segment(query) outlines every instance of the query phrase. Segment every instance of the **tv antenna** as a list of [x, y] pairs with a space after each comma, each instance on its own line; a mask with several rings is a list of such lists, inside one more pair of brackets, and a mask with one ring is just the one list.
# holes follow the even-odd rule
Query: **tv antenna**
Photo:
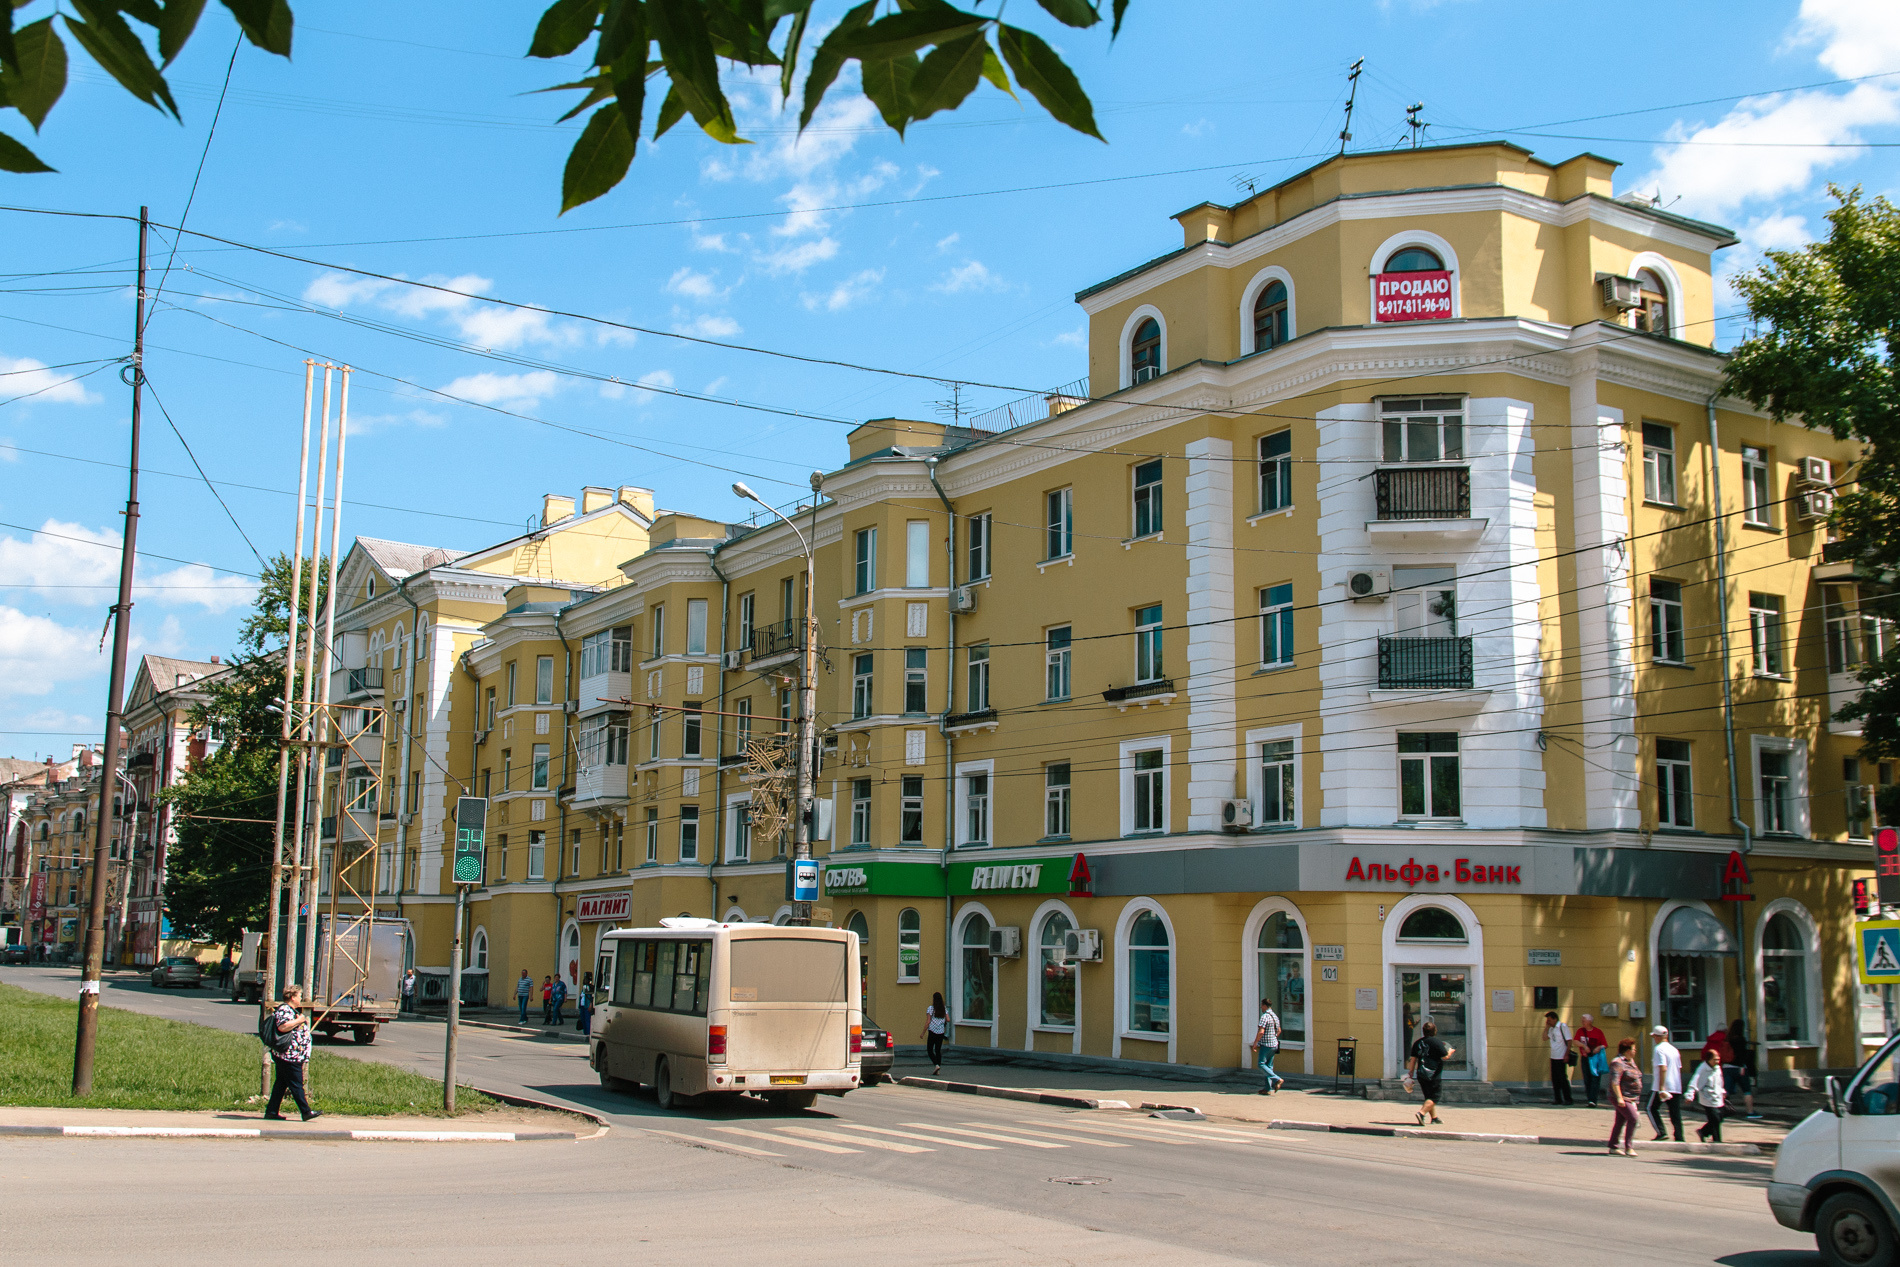
[[1354, 62], [1349, 69], [1349, 97], [1344, 109], [1345, 114], [1344, 125], [1339, 135], [1340, 141], [1340, 155], [1344, 156], [1348, 143], [1352, 139], [1351, 120], [1356, 100], [1357, 83], [1362, 71], [1363, 57]]
[[970, 408], [966, 399], [967, 385], [960, 381], [951, 381], [943, 384], [949, 389], [950, 395], [946, 398], [933, 402], [934, 409], [941, 416], [948, 417], [954, 426], [961, 426], [963, 417]]
[[1410, 140], [1412, 148], [1419, 148], [1422, 140], [1423, 131], [1428, 125], [1421, 120], [1420, 116], [1424, 107], [1422, 102], [1418, 102], [1407, 108], [1407, 126], [1410, 131]]
[[1230, 178], [1231, 182], [1240, 193], [1246, 197], [1254, 197], [1257, 193], [1257, 186], [1258, 176], [1254, 174], [1239, 173]]

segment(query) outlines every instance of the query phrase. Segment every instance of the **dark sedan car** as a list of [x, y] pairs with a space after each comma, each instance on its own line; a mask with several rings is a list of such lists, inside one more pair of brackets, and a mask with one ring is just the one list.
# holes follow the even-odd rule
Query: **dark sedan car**
[[7, 946], [0, 956], [0, 962], [11, 964], [25, 964], [30, 962], [30, 950], [23, 942]]
[[153, 986], [159, 988], [182, 986], [196, 989], [201, 986], [203, 978], [203, 967], [196, 959], [185, 957], [165, 957], [153, 968], [150, 979]]
[[861, 1087], [873, 1087], [881, 1080], [889, 1080], [894, 1056], [894, 1038], [890, 1033], [877, 1025], [867, 1014], [863, 1019], [861, 1054]]

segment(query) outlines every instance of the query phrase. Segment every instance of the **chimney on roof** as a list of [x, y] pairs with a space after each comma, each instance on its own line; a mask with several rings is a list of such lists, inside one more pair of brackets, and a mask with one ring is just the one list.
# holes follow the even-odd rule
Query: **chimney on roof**
[[620, 486], [617, 491], [617, 500], [651, 520], [654, 516], [654, 497], [653, 490], [636, 486]]
[[214, 665], [222, 663], [218, 654], [212, 654], [209, 658], [209, 662]]
[[575, 500], [571, 497], [554, 494], [545, 494], [543, 501], [542, 526], [546, 527], [571, 517], [574, 515]]
[[596, 486], [583, 487], [580, 508], [582, 514], [590, 514], [613, 504], [615, 498], [613, 490]]

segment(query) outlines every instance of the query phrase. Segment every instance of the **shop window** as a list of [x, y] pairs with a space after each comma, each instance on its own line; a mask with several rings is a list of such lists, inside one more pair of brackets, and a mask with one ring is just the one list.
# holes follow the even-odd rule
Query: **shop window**
[[1157, 320], [1151, 317], [1141, 321], [1133, 332], [1129, 348], [1129, 359], [1131, 383], [1140, 384], [1156, 377], [1163, 371], [1161, 347], [1161, 329]]
[[1126, 952], [1128, 989], [1127, 1006], [1127, 1026], [1129, 1033], [1167, 1035], [1171, 1030], [1170, 943], [1167, 927], [1153, 911], [1145, 910], [1137, 915], [1130, 925]]
[[1133, 473], [1133, 537], [1138, 538], [1161, 533], [1163, 529], [1163, 517], [1162, 462], [1158, 459], [1135, 466]]
[[1258, 592], [1261, 615], [1261, 663], [1263, 667], [1287, 667], [1293, 663], [1293, 586], [1289, 583], [1264, 588]]
[[919, 912], [914, 908], [905, 908], [899, 912], [898, 977], [899, 982], [915, 982], [920, 979], [921, 957], [921, 921]]
[[1052, 701], [1069, 699], [1071, 690], [1072, 628], [1067, 625], [1047, 630], [1045, 637], [1046, 699]]
[[1458, 819], [1461, 815], [1461, 780], [1459, 738], [1457, 732], [1401, 732], [1398, 736], [1400, 776], [1400, 817], [1426, 819]]
[[1808, 985], [1809, 940], [1805, 931], [1793, 916], [1784, 911], [1772, 915], [1765, 924], [1761, 937], [1762, 967], [1761, 971], [1763, 1036], [1769, 1042], [1809, 1043], [1813, 1041], [1809, 1014]]
[[1458, 917], [1450, 911], [1441, 907], [1426, 906], [1416, 909], [1405, 918], [1399, 931], [1399, 940], [1459, 944], [1466, 944], [1468, 940], [1467, 932]]
[[1066, 915], [1057, 911], [1048, 914], [1041, 923], [1037, 939], [1039, 959], [1038, 1000], [1039, 1025], [1072, 1030], [1075, 1024], [1076, 980], [1076, 964], [1065, 957], [1065, 937], [1074, 927]]
[[1305, 943], [1297, 921], [1284, 912], [1274, 912], [1263, 922], [1257, 942], [1258, 976], [1261, 997], [1270, 1000], [1281, 1021], [1283, 1042], [1304, 1044], [1306, 1036]]
[[1656, 747], [1657, 822], [1660, 827], [1691, 828], [1694, 820], [1693, 807], [1691, 748], [1689, 742], [1658, 738]]
[[1255, 302], [1253, 313], [1254, 351], [1264, 351], [1287, 342], [1291, 336], [1289, 321], [1289, 293], [1284, 282], [1276, 280], [1263, 287]]
[[1765, 448], [1743, 444], [1741, 451], [1743, 504], [1743, 521], [1751, 526], [1771, 527], [1771, 491], [1769, 458]]
[[870, 1008], [870, 983], [869, 976], [870, 954], [870, 935], [866, 918], [861, 911], [853, 911], [847, 919], [844, 926], [845, 930], [856, 934], [859, 939], [859, 966], [861, 1007], [867, 1012]]
[[973, 913], [964, 918], [959, 945], [961, 977], [957, 1018], [960, 1022], [988, 1024], [994, 1020], [993, 997], [993, 963], [990, 953], [990, 923], [982, 914]]
[[1652, 625], [1652, 654], [1655, 661], [1673, 664], [1685, 663], [1685, 656], [1682, 588], [1680, 583], [1652, 578], [1650, 582], [1650, 610]]
[[1677, 504], [1676, 458], [1673, 427], [1645, 421], [1642, 425], [1644, 497], [1647, 502], [1673, 506]]
[[1046, 494], [1046, 559], [1051, 560], [1068, 557], [1073, 553], [1074, 535], [1073, 512], [1073, 488], [1064, 488]]
[[1291, 428], [1262, 437], [1259, 441], [1259, 512], [1264, 513], [1290, 508], [1292, 504], [1292, 485]]
[[1783, 602], [1779, 596], [1750, 592], [1749, 597], [1749, 615], [1752, 670], [1758, 676], [1781, 676], [1784, 671], [1783, 630]]

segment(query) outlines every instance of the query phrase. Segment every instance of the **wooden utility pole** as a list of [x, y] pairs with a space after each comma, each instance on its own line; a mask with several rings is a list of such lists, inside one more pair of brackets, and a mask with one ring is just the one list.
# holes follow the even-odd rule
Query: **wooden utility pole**
[[91, 1095], [105, 932], [109, 847], [115, 816], [110, 810], [120, 755], [124, 680], [128, 651], [137, 526], [143, 348], [145, 321], [148, 208], [140, 207], [134, 347], [125, 380], [132, 389], [128, 487], [117, 603], [113, 608], [113, 642], [104, 741], [100, 812], [95, 817], [95, 846], [78, 1013], [72, 1091], [75, 1098]]

